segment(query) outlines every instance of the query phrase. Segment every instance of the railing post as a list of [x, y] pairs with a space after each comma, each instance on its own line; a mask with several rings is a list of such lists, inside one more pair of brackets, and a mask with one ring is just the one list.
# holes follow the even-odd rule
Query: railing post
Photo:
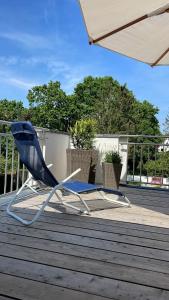
[[120, 182], [124, 184], [128, 183], [127, 182], [127, 178], [128, 164], [128, 148], [129, 146], [128, 141], [128, 137], [126, 136], [123, 136], [119, 137], [119, 154], [121, 155], [122, 159], [122, 165], [123, 165], [122, 167], [121, 178]]

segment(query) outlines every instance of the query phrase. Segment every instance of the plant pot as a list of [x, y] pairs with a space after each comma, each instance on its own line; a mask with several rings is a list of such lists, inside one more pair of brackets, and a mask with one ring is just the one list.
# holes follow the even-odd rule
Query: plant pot
[[[67, 175], [69, 175], [73, 172], [79, 168], [81, 168], [81, 172], [79, 172], [74, 178], [73, 176], [73, 180], [78, 180], [84, 182], [90, 182], [94, 183], [95, 179], [96, 164], [97, 162], [98, 155], [97, 151], [92, 149], [92, 150], [72, 149], [68, 149], [66, 150], [67, 154]], [[89, 175], [90, 173], [90, 177], [89, 179]], [[97, 156], [96, 154], [97, 152]]]
[[104, 163], [106, 162], [102, 163], [103, 177], [103, 186], [107, 188], [113, 188], [117, 189], [119, 188], [120, 178], [122, 168], [122, 164], [110, 163]]

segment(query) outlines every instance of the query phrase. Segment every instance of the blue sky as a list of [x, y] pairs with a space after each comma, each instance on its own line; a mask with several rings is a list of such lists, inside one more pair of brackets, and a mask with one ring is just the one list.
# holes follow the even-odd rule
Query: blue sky
[[139, 100], [147, 99], [153, 104], [159, 107], [160, 112], [158, 117], [162, 125], [169, 110], [169, 67], [160, 67], [152, 68], [144, 64], [125, 57], [96, 46], [89, 46], [87, 37], [78, 2], [77, 0], [13, 0], [11, 1], [1, 0], [0, 19], [0, 80], [1, 84], [0, 93], [0, 99], [6, 98], [11, 99], [22, 100], [26, 106], [28, 104], [26, 97], [28, 90], [33, 86], [57, 80], [61, 82], [62, 87], [67, 93], [71, 93], [75, 85], [85, 77], [89, 75], [98, 76], [110, 75], [121, 83], [127, 83], [128, 88], [131, 89]]

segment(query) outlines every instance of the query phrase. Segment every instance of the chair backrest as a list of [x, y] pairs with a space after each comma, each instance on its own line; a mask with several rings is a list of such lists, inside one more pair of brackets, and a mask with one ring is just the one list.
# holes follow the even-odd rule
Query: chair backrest
[[20, 155], [20, 159], [22, 163], [26, 166], [28, 170], [32, 175], [35, 180], [38, 180], [42, 182], [46, 185], [52, 187], [53, 187], [58, 184], [57, 180], [55, 178], [47, 167], [43, 157], [42, 153], [37, 136], [37, 134], [31, 123], [23, 121], [24, 122], [16, 122], [12, 123], [11, 127], [11, 131], [13, 135], [17, 149]]

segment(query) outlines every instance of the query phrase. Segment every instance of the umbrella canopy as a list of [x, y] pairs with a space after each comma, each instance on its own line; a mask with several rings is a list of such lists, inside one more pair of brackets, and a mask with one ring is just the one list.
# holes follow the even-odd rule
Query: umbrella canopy
[[79, 0], [83, 14], [89, 37], [89, 43], [99, 45], [111, 50], [146, 63], [152, 66], [163, 65], [169, 65], [169, 1], [163, 0]]

